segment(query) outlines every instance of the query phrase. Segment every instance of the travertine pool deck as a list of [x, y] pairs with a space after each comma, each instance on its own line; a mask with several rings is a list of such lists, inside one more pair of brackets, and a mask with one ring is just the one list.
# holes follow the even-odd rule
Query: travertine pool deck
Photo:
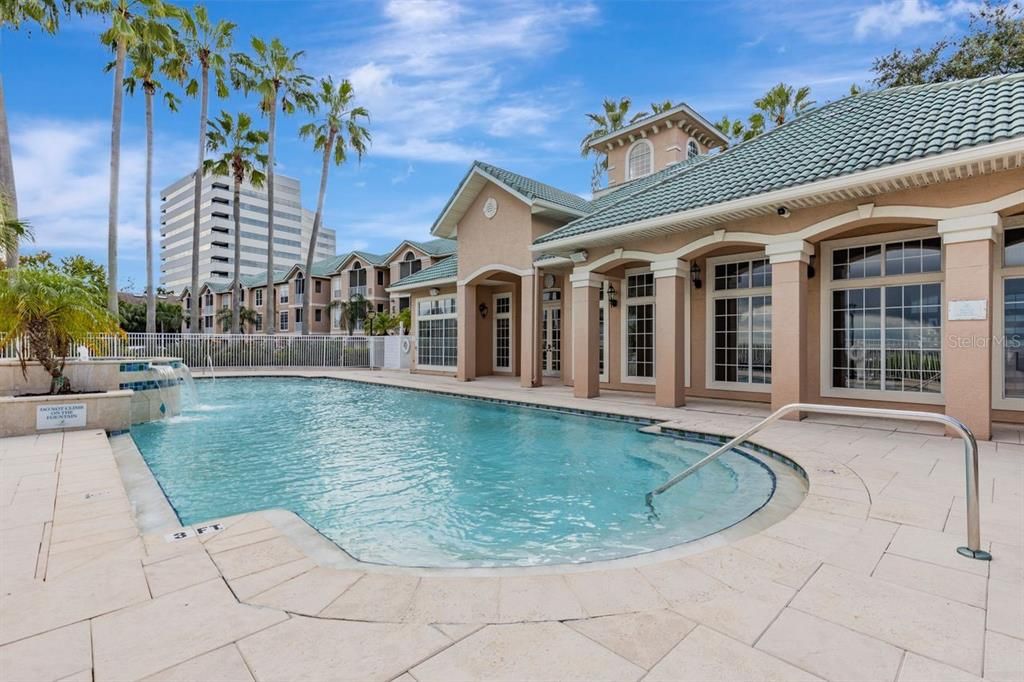
[[[137, 474], [118, 457], [128, 438], [87, 431], [0, 440], [0, 679], [5, 680], [462, 680], [1018, 680], [1024, 679], [1024, 448], [1015, 429], [1000, 430], [1000, 442], [981, 442], [982, 544], [995, 555], [991, 563], [968, 560], [954, 551], [964, 541], [963, 456], [961, 442], [941, 436], [934, 427], [820, 419], [775, 424], [754, 440], [795, 460], [808, 472], [809, 493], [786, 518], [742, 538], [669, 559], [551, 571], [476, 573], [389, 570], [337, 564], [311, 529], [286, 512], [252, 513], [220, 521], [221, 530], [169, 542], [172, 526], [148, 532], [159, 514], [133, 505]], [[653, 418], [690, 430], [735, 435], [766, 413], [765, 407], [701, 401], [682, 409], [655, 408], [648, 397], [612, 393], [594, 401], [575, 400], [562, 386], [525, 390], [504, 379], [459, 384], [450, 379], [381, 372], [286, 372], [281, 374], [331, 376]]]

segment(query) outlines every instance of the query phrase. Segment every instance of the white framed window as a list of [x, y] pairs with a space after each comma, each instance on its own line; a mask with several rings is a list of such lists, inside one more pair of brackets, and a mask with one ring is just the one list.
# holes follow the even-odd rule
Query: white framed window
[[699, 155], [700, 153], [699, 147], [696, 141], [691, 138], [687, 143], [687, 159], [693, 158]]
[[622, 382], [627, 383], [655, 383], [655, 285], [653, 272], [646, 268], [631, 270], [627, 270], [623, 285], [624, 303], [622, 333]]
[[255, 325], [255, 331], [259, 332], [263, 330], [263, 315], [258, 313], [256, 316]]
[[493, 365], [495, 373], [512, 373], [514, 350], [514, 340], [512, 326], [513, 322], [512, 315], [512, 298], [510, 293], [496, 294], [493, 298]]
[[289, 303], [289, 285], [286, 283], [279, 288], [280, 303]]
[[627, 159], [628, 179], [630, 180], [648, 175], [653, 171], [653, 145], [648, 140], [637, 140], [630, 148], [627, 153]]
[[263, 305], [263, 289], [256, 289], [254, 292], [254, 301], [256, 306], [258, 307]]
[[454, 295], [444, 295], [416, 300], [417, 349], [417, 367], [423, 369], [432, 369], [444, 371], [450, 371], [457, 366], [457, 330], [456, 299]]
[[598, 358], [599, 382], [608, 383], [608, 363], [607, 359], [608, 347], [608, 330], [607, 330], [609, 318], [608, 307], [608, 299], [606, 292], [610, 282], [602, 280], [599, 291], [598, 320]]
[[827, 340], [822, 353], [821, 381], [822, 395], [938, 404], [942, 403], [943, 268], [941, 242], [933, 227], [824, 243], [823, 253], [822, 338]]
[[414, 252], [410, 251], [405, 254], [399, 267], [400, 273], [400, 279], [402, 279], [418, 272], [422, 269], [422, 262], [416, 256]]
[[281, 312], [279, 318], [280, 323], [279, 328], [282, 331], [287, 331], [289, 323], [288, 312]]
[[297, 297], [298, 297], [304, 294], [305, 286], [305, 280], [302, 274], [298, 273], [295, 279], [295, 293]]
[[708, 386], [717, 389], [767, 392], [771, 390], [772, 314], [772, 280], [771, 265], [762, 252], [711, 258], [707, 262], [711, 289], [708, 294], [707, 361], [706, 373]]
[[1024, 410], [1024, 215], [1004, 220], [1005, 229], [1000, 236], [999, 245], [1001, 256], [995, 278], [993, 312], [993, 334], [995, 342], [992, 349], [993, 381], [993, 407], [1014, 410]]

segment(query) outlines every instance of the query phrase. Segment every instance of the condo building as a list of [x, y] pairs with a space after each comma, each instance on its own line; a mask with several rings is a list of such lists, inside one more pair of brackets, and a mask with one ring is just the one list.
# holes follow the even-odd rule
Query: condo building
[[[235, 234], [233, 215], [233, 180], [222, 176], [205, 176], [202, 181], [200, 208], [199, 273], [201, 282], [228, 283], [233, 275]], [[160, 286], [179, 293], [191, 282], [192, 235], [194, 200], [194, 176], [189, 174], [161, 190]], [[278, 175], [275, 179], [274, 253], [275, 265], [285, 267], [305, 260], [312, 232], [314, 214], [301, 206], [300, 182], [296, 179]], [[268, 207], [266, 187], [256, 188], [247, 183], [242, 186], [240, 203], [240, 271], [244, 277], [266, 271], [267, 249], [267, 215]], [[335, 230], [321, 228], [315, 253], [318, 258], [330, 258], [337, 252]]]
[[577, 397], [592, 398], [607, 390], [646, 393], [660, 406], [679, 406], [694, 397], [770, 403], [774, 407], [800, 402], [878, 406], [944, 412], [965, 422], [979, 438], [989, 438], [992, 421], [1024, 422], [1024, 81], [1024, 74], [867, 92], [824, 105], [750, 141], [732, 146], [699, 114], [683, 104], [592, 141], [593, 150], [608, 157], [609, 183], [589, 199], [484, 162], [474, 162], [431, 228], [433, 236], [454, 241], [455, 254], [393, 280], [388, 292], [412, 306], [413, 372], [447, 374], [466, 382], [485, 375], [509, 375], [528, 388], [551, 382], [570, 386]]
[[[304, 265], [298, 264], [275, 271], [273, 295], [277, 297], [273, 332], [281, 334], [302, 334], [306, 328], [310, 334], [363, 335], [366, 317], [386, 312], [395, 314], [411, 306], [408, 294], [388, 292], [392, 282], [431, 267], [454, 254], [456, 243], [448, 239], [432, 239], [425, 241], [404, 240], [386, 255], [355, 251], [315, 261], [310, 275], [306, 273]], [[218, 312], [231, 307], [233, 279], [207, 280], [200, 285], [200, 333], [216, 333], [228, 331], [225, 319], [218, 320]], [[254, 311], [257, 319], [244, 330], [249, 333], [266, 331], [266, 269], [241, 278], [240, 305]], [[311, 321], [303, 320], [303, 302], [306, 295], [311, 296]], [[187, 312], [191, 304], [190, 286], [186, 285], [182, 292], [182, 305]]]

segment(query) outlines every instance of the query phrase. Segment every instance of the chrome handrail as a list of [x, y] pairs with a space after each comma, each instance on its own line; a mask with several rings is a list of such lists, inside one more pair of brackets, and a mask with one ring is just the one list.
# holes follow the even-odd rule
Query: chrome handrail
[[645, 499], [647, 506], [653, 510], [654, 497], [663, 493], [726, 452], [741, 444], [756, 433], [786, 415], [795, 412], [829, 414], [939, 423], [951, 428], [964, 440], [965, 446], [967, 525], [967, 546], [957, 548], [957, 552], [966, 557], [982, 560], [991, 560], [991, 554], [980, 547], [979, 491], [978, 472], [978, 450], [976, 440], [970, 429], [957, 419], [943, 414], [915, 411], [832, 405], [794, 403], [783, 406], [749, 429], [732, 439], [646, 495]]

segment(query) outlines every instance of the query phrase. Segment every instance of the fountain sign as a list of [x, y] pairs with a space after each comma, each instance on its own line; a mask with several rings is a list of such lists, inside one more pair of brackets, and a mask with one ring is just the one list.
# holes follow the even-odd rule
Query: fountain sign
[[36, 426], [37, 430], [80, 427], [85, 427], [87, 415], [86, 404], [82, 403], [75, 404], [39, 405], [36, 412]]

